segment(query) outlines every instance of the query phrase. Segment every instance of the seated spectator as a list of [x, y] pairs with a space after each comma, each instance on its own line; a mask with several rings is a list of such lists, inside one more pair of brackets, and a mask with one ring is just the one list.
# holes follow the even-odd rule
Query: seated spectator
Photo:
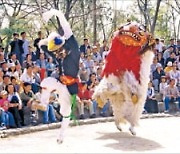
[[26, 68], [28, 64], [29, 65], [32, 65], [33, 64], [32, 59], [32, 58], [31, 54], [27, 54], [24, 62], [23, 63], [23, 68]]
[[89, 75], [94, 72], [94, 61], [92, 60], [92, 56], [91, 55], [87, 55], [87, 59], [84, 61], [85, 69], [87, 70], [88, 74]]
[[4, 75], [3, 78], [3, 83], [2, 84], [3, 90], [5, 90], [6, 86], [11, 83], [10, 78], [10, 76], [8, 75]]
[[9, 66], [7, 73], [6, 71], [6, 75], [10, 76], [11, 78], [12, 76], [15, 77], [17, 79], [19, 79], [20, 75], [18, 71], [16, 71], [16, 67], [14, 63], [8, 63], [8, 68]]
[[80, 114], [80, 119], [84, 119], [85, 118], [84, 115], [84, 107], [86, 106], [89, 110], [90, 114], [90, 118], [95, 118], [96, 115], [95, 114], [93, 106], [93, 103], [91, 99], [91, 92], [90, 92], [86, 83], [83, 83], [82, 86], [83, 87], [79, 90], [77, 99], [79, 112]]
[[62, 121], [63, 117], [60, 113], [60, 105], [58, 101], [58, 95], [54, 92], [52, 92], [50, 96], [50, 100], [49, 98], [50, 104], [52, 104], [52, 106], [53, 106], [56, 118], [58, 121]]
[[20, 64], [19, 59], [18, 61], [15, 53], [11, 53], [9, 56], [9, 59], [6, 61], [9, 63], [14, 63], [15, 65]]
[[176, 56], [174, 52], [172, 52], [170, 53], [170, 57], [168, 57], [166, 61], [166, 65], [169, 63], [167, 62], [172, 62], [172, 65], [176, 60]]
[[24, 126], [24, 114], [22, 108], [22, 102], [18, 93], [14, 91], [16, 90], [15, 89], [13, 85], [12, 84], [8, 84], [10, 85], [7, 85], [6, 90], [8, 93], [9, 109], [7, 110], [13, 114], [16, 126], [19, 128], [23, 126]]
[[20, 79], [23, 83], [26, 82], [31, 83], [32, 89], [32, 90], [34, 93], [38, 92], [39, 88], [38, 82], [37, 84], [35, 81], [35, 80], [33, 72], [33, 66], [31, 65], [27, 65], [26, 69], [24, 69], [24, 71], [20, 78]]
[[170, 60], [167, 64], [167, 65], [164, 70], [165, 74], [168, 80], [170, 78], [169, 73], [172, 69], [173, 71], [172, 62]]
[[163, 98], [164, 96], [166, 86], [167, 88], [166, 76], [161, 76], [161, 81], [159, 87], [160, 91], [159, 91], [163, 100], [165, 99]]
[[24, 123], [25, 125], [29, 125], [31, 123], [30, 118], [32, 113], [31, 109], [32, 105], [35, 100], [35, 96], [32, 90], [31, 89], [31, 84], [27, 82], [26, 82], [22, 85], [24, 85], [23, 87], [24, 91], [20, 94], [20, 96], [22, 103], [22, 107], [24, 114], [25, 118], [24, 116]]
[[100, 54], [98, 49], [97, 46], [93, 46], [92, 49], [93, 57], [92, 57], [94, 61], [99, 62], [102, 60], [101, 54]]
[[175, 79], [171, 79], [169, 85], [165, 88], [164, 97], [165, 108], [165, 112], [169, 112], [169, 104], [170, 102], [174, 102], [178, 101], [179, 103], [179, 109], [180, 107], [180, 98], [179, 91], [176, 85], [175, 84]]
[[[56, 118], [54, 109], [52, 104], [47, 104], [47, 106], [39, 111], [42, 112], [43, 112], [43, 122], [42, 120], [43, 124], [53, 123], [57, 121]], [[40, 87], [40, 91], [37, 93], [36, 94], [36, 101], [40, 102], [41, 105], [40, 99], [41, 101], [41, 93], [42, 89]]]
[[0, 91], [4, 90], [3, 79], [4, 74], [1, 68], [0, 69]]
[[51, 76], [52, 73], [56, 66], [55, 65], [53, 62], [53, 61], [52, 57], [49, 57], [47, 61], [46, 70], [47, 68], [47, 75], [48, 77]]
[[164, 60], [162, 53], [163, 52], [159, 52], [157, 55], [157, 59], [158, 63], [160, 63], [164, 69], [165, 65]]
[[180, 83], [180, 72], [177, 68], [177, 64], [175, 63], [173, 63], [172, 69], [169, 73], [170, 80], [171, 79], [175, 79], [175, 83], [178, 87]]
[[40, 71], [40, 75], [42, 81], [47, 75], [46, 69], [47, 63], [47, 59], [45, 58], [45, 54], [44, 53], [40, 53], [40, 58], [36, 60], [36, 63], [39, 67], [40, 65], [41, 70]]
[[4, 120], [4, 112], [2, 108], [0, 108], [0, 130], [4, 130], [8, 128], [6, 128], [3, 118]]
[[150, 113], [158, 113], [158, 106], [155, 96], [154, 89], [152, 83], [153, 82], [149, 82], [148, 86], [147, 95], [145, 106], [146, 107], [144, 107], [147, 112]]
[[0, 107], [2, 110], [1, 123], [3, 123], [6, 127], [7, 128], [14, 128], [16, 127], [15, 124], [14, 118], [11, 112], [8, 111], [9, 107], [9, 102], [7, 98], [7, 93], [8, 95], [7, 91], [3, 90], [2, 92], [1, 90], [0, 97], [1, 97], [0, 100]]
[[158, 92], [159, 90], [159, 85], [161, 78], [161, 76], [165, 76], [165, 74], [160, 63], [158, 63], [157, 66], [156, 70], [153, 72], [152, 82], [154, 86], [154, 90]]
[[88, 80], [89, 76], [87, 69], [85, 69], [85, 67], [83, 63], [84, 62], [80, 62], [79, 67], [79, 72], [78, 72], [80, 79], [82, 82], [86, 82]]

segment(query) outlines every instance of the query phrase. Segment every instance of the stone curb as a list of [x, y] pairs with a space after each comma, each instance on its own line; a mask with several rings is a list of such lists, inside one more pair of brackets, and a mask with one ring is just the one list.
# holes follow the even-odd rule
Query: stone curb
[[[22, 128], [12, 129], [4, 130], [0, 131], [0, 138], [6, 138], [12, 136], [27, 134], [35, 132], [47, 130], [60, 128], [61, 126], [60, 122], [58, 123], [46, 124], [42, 124], [42, 125], [26, 127]], [[86, 125], [100, 123], [109, 122], [113, 122], [114, 120], [114, 118], [112, 117], [108, 117], [104, 118], [104, 117], [102, 118], [88, 119], [82, 120], [78, 120], [78, 124], [72, 121], [70, 123], [70, 127], [73, 127], [79, 125]], [[141, 117], [141, 119], [158, 118], [176, 117], [180, 117], [180, 112], [173, 114], [166, 114], [162, 113], [154, 114], [143, 114]]]

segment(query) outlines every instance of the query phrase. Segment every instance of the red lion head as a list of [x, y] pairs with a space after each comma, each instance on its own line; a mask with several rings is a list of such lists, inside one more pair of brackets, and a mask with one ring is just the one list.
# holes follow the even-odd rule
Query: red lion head
[[120, 27], [118, 31], [116, 31], [111, 43], [111, 47], [109, 53], [106, 58], [105, 67], [103, 71], [103, 75], [108, 76], [109, 74], [113, 74], [117, 76], [123, 75], [122, 74], [126, 71], [132, 71], [134, 74], [137, 80], [139, 80], [140, 74], [139, 76], [141, 61], [141, 57], [147, 50], [152, 48], [155, 42], [151, 34], [144, 30], [144, 29], [140, 24], [136, 23], [132, 22], [134, 23], [129, 23]]

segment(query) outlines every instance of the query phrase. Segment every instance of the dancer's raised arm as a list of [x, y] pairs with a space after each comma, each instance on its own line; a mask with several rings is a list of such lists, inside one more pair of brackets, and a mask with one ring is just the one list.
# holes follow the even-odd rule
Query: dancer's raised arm
[[54, 15], [58, 17], [60, 21], [60, 23], [64, 32], [64, 36], [66, 40], [70, 38], [73, 34], [73, 33], [69, 24], [67, 20], [61, 10], [51, 9], [51, 10], [44, 13], [43, 14], [43, 18], [47, 23], [51, 17], [52, 19], [52, 15], [53, 17]]

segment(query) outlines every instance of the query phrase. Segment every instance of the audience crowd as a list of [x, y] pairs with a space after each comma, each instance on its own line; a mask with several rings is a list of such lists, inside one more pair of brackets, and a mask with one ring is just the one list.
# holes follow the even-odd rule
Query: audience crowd
[[[38, 46], [39, 41], [44, 37], [41, 31], [40, 31], [37, 38], [33, 42], [33, 46], [30, 45], [30, 41], [26, 37], [26, 32], [22, 32], [21, 34], [15, 33], [13, 35], [13, 39], [9, 44], [10, 48], [9, 52], [6, 53], [1, 40], [0, 45], [0, 129], [19, 128], [30, 125], [36, 125], [40, 123], [46, 124], [61, 121], [62, 117], [59, 111], [60, 107], [59, 103], [57, 102], [58, 96], [55, 91], [53, 91], [49, 100], [49, 105], [44, 105], [40, 103], [41, 91], [40, 83], [45, 78], [51, 76], [59, 79], [58, 70], [58, 65], [54, 59], [40, 50]], [[173, 102], [180, 102], [180, 96], [179, 92], [180, 88], [180, 40], [169, 39], [169, 43], [165, 44], [164, 40], [161, 40], [157, 38], [154, 50], [155, 55], [151, 69], [150, 82], [148, 86], [147, 97], [144, 109], [145, 112], [158, 112], [157, 105], [156, 95], [160, 95], [165, 107], [165, 112], [169, 112], [169, 104]], [[112, 114], [109, 99], [103, 106], [99, 107], [97, 102], [91, 98], [95, 87], [99, 84], [101, 78], [101, 73], [105, 58], [109, 50], [109, 44], [105, 39], [101, 45], [99, 41], [92, 45], [90, 44], [88, 39], [84, 39], [84, 43], [79, 48], [80, 52], [79, 73], [79, 77], [82, 84], [77, 97], [77, 118], [84, 119], [89, 115], [90, 118], [94, 118], [97, 116], [102, 116], [104, 117]]]

